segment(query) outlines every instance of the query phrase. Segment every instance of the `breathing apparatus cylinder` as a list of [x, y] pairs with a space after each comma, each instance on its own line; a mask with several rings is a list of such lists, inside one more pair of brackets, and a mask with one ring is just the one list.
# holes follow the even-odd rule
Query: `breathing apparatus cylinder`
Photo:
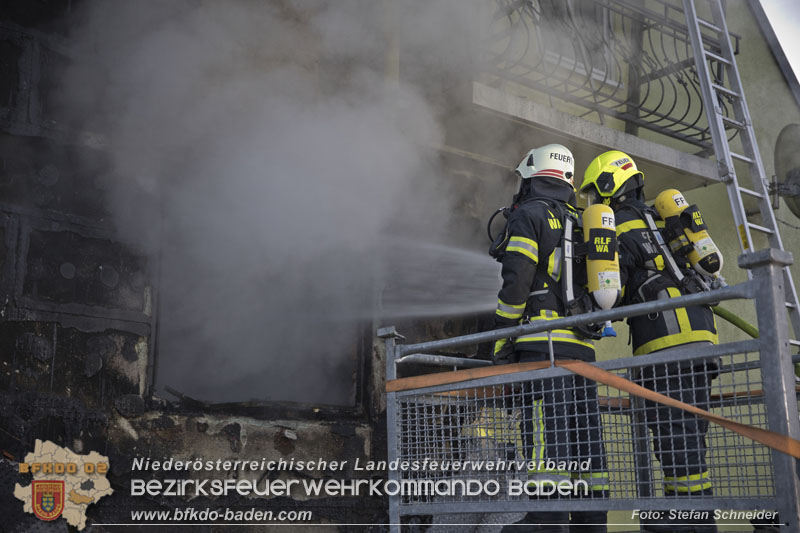
[[[621, 289], [615, 219], [613, 211], [608, 205], [594, 204], [585, 209], [582, 216], [584, 240], [588, 245], [586, 265], [587, 271], [588, 290], [597, 306], [604, 310], [612, 308], [619, 300]], [[604, 325], [602, 336], [617, 336], [609, 320]]]
[[668, 189], [661, 192], [656, 198], [655, 207], [660, 216], [665, 221], [667, 237], [670, 241], [670, 249], [675, 253], [681, 253], [685, 254], [692, 267], [701, 274], [715, 278], [719, 278], [723, 263], [723, 256], [711, 238], [699, 210], [696, 205], [689, 205], [681, 193], [675, 189]]

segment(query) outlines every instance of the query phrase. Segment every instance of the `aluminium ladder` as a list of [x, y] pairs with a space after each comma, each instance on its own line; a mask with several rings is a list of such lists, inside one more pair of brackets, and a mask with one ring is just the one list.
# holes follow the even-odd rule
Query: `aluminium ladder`
[[[720, 0], [708, 0], [712, 15], [712, 22], [697, 17], [694, 0], [682, 0], [705, 109], [721, 180], [725, 183], [739, 237], [741, 250], [745, 255], [752, 252], [752, 231], [766, 234], [770, 247], [784, 250], [769, 196], [768, 183], [763, 166], [728, 31], [725, 17]], [[783, 270], [786, 306], [795, 339], [800, 339], [800, 316], [797, 293], [788, 265]], [[757, 199], [762, 220], [762, 224], [756, 224], [748, 220], [743, 203], [743, 194]], [[752, 183], [752, 190], [739, 185], [734, 166], [735, 159], [748, 165]], [[720, 47], [719, 53], [705, 49], [701, 27], [711, 30], [718, 40]], [[733, 153], [726, 132], [726, 127], [737, 129], [744, 153]], [[717, 79], [712, 76], [710, 61], [723, 65], [729, 87], [724, 87], [724, 79]], [[724, 116], [721, 98], [727, 98], [733, 108], [733, 117]], [[791, 339], [792, 346], [800, 346], [800, 342]]]

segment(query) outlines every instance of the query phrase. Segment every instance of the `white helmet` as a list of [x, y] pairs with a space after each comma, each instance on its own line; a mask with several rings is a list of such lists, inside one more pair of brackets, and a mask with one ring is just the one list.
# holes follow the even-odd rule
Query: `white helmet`
[[530, 150], [523, 160], [521, 161], [516, 170], [519, 175], [524, 179], [536, 177], [550, 177], [559, 179], [568, 183], [574, 187], [573, 181], [574, 169], [574, 159], [572, 153], [567, 148], [562, 145], [556, 144], [552, 144]]

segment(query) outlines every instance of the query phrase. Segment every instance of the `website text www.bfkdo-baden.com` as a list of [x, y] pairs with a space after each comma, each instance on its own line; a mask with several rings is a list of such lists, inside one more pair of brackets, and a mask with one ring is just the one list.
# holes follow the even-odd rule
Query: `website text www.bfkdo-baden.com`
[[284, 510], [278, 511], [259, 509], [254, 507], [247, 510], [223, 508], [195, 507], [188, 506], [166, 510], [137, 510], [131, 511], [131, 523], [163, 523], [167, 522], [186, 523], [222, 522], [231, 523], [298, 523], [313, 521], [313, 512], [306, 510]]

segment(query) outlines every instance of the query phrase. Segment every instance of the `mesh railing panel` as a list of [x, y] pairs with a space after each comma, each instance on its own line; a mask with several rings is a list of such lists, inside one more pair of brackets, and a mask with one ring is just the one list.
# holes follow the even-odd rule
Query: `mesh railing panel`
[[[661, 498], [737, 498], [758, 499], [775, 497], [770, 449], [683, 411], [655, 404], [563, 371], [561, 375], [520, 381], [513, 375], [504, 376], [497, 385], [474, 387], [462, 383], [436, 393], [401, 392], [396, 396], [399, 480], [415, 482], [402, 494], [401, 505], [433, 503], [461, 503], [508, 500], [589, 498], [616, 501]], [[641, 385], [744, 424], [767, 428], [757, 352], [665, 364], [647, 364], [612, 372]], [[548, 495], [555, 485], [563, 489]]]

